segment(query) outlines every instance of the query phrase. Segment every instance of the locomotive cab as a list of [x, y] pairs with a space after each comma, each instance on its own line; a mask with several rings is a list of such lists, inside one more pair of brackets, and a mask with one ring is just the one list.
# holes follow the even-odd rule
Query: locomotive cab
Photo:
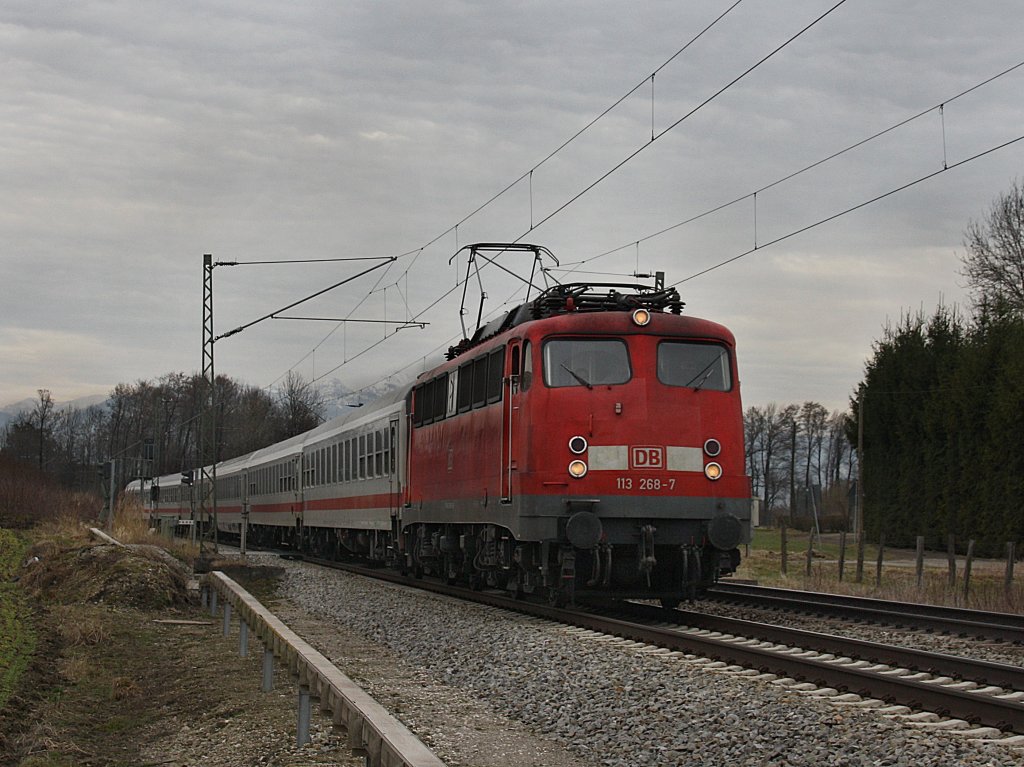
[[521, 393], [523, 463], [519, 470], [520, 516], [527, 537], [548, 541], [543, 577], [548, 587], [569, 592], [562, 598], [594, 596], [651, 597], [670, 603], [693, 597], [721, 575], [733, 572], [739, 563], [738, 544], [749, 540], [749, 484], [745, 475], [740, 402], [736, 382], [732, 335], [720, 325], [667, 313], [646, 311], [589, 313], [576, 310], [523, 328], [540, 374], [538, 384]]
[[411, 399], [409, 503], [403, 513], [406, 552], [412, 568], [522, 592], [546, 592], [556, 603], [591, 597], [652, 598], [669, 605], [694, 596], [739, 565], [739, 544], [749, 540], [750, 493], [745, 471], [741, 408], [732, 333], [719, 324], [682, 315], [677, 291], [639, 285], [560, 285], [486, 326], [450, 352], [450, 362], [421, 377]]

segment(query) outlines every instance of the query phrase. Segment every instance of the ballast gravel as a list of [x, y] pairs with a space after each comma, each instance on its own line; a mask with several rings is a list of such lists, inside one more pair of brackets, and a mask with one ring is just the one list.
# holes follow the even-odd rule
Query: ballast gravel
[[[286, 568], [278, 593], [286, 602], [271, 608], [399, 717], [452, 767], [503, 763], [458, 745], [473, 732], [473, 718], [498, 715], [507, 719], [510, 743], [536, 732], [578, 757], [577, 764], [623, 767], [666, 765], [943, 767], [1024, 766], [1024, 753], [1014, 748], [915, 726], [871, 710], [835, 706], [825, 700], [745, 675], [707, 668], [706, 661], [660, 652], [556, 624], [314, 566], [272, 559]], [[330, 625], [360, 636], [421, 678], [432, 697], [451, 694], [449, 708], [457, 713], [458, 726], [421, 717], [419, 708], [402, 703], [403, 694], [379, 676], [360, 679], [360, 659], [336, 657], [322, 647], [330, 638]], [[539, 755], [519, 763], [569, 763], [552, 752], [549, 760]]]

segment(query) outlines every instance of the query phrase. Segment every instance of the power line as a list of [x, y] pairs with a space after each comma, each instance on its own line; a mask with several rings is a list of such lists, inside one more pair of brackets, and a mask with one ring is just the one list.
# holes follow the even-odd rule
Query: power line
[[[529, 169], [458, 221], [417, 249], [409, 251], [397, 257], [402, 258], [412, 255], [412, 260], [393, 285], [397, 288], [402, 278], [407, 276], [415, 265], [423, 251], [452, 232], [458, 233], [458, 228], [502, 197], [528, 177], [531, 181], [531, 209], [532, 207], [532, 174], [538, 169], [565, 149], [636, 92], [649, 81], [653, 82], [655, 76], [720, 22], [744, 0], [735, 0], [721, 13], [656, 68], [576, 132]], [[338, 330], [338, 325], [287, 370], [291, 370], [308, 358]], [[417, 318], [450, 295], [452, 291], [448, 291], [415, 316]], [[366, 301], [376, 287], [375, 287], [354, 307], [353, 311]], [[408, 314], [409, 310], [407, 298], [400, 292]], [[270, 385], [281, 379], [286, 374], [282, 372]], [[333, 372], [343, 365], [345, 361], [328, 372]], [[313, 378], [320, 381], [323, 375]], [[456, 281], [456, 289], [462, 283]], [[652, 123], [652, 141], [654, 140]]]
[[845, 3], [848, 0], [841, 0], [759, 60], [688, 112], [657, 134], [652, 134], [651, 140], [640, 146], [615, 165], [530, 228], [513, 242], [517, 242], [528, 234], [535, 228], [541, 226], [601, 183], [620, 169], [659, 139], [677, 127], [726, 91], [735, 85], [801, 36]]
[[867, 137], [857, 141], [831, 154], [752, 191], [709, 209], [636, 240], [619, 246], [578, 262], [578, 265], [583, 265], [658, 237], [708, 216], [755, 197], [764, 192], [825, 164], [913, 122], [995, 81], [1023, 67], [1024, 60], [993, 75], [939, 103], [901, 120]]
[[436, 236], [421, 247], [407, 269], [406, 274], [424, 250], [452, 232], [457, 233], [458, 228], [503, 196], [523, 181], [532, 177], [533, 173], [567, 147], [635, 93], [663, 69], [702, 37], [721, 21], [744, 0], [737, 0], [661, 64], [650, 74], [646, 76], [580, 129], [528, 170], [454, 224]]
[[[847, 0], [840, 0], [772, 50], [660, 132], [655, 134], [652, 129], [651, 140], [641, 145], [592, 182], [535, 224], [531, 221], [532, 227], [511, 242], [518, 243], [533, 230], [553, 218], [624, 166], [657, 140], [676, 128], [723, 93], [731, 88], [819, 23], [844, 4]], [[554, 156], [631, 94], [641, 87], [659, 71], [708, 31], [740, 3], [735, 2], [713, 22], [706, 27], [650, 75], [646, 77], [590, 123], [530, 170], [464, 218], [423, 246], [403, 273], [407, 275], [423, 250], [454, 230], [457, 234], [457, 228], [531, 174], [534, 170]], [[447, 291], [411, 318], [416, 320], [454, 292], [462, 283], [457, 281], [455, 287]], [[315, 379], [319, 380], [342, 367], [347, 362], [343, 362]], [[384, 338], [363, 350], [358, 357], [388, 339]]]
[[919, 184], [930, 179], [1024, 140], [1024, 134], [980, 152], [954, 163], [946, 165], [939, 169], [836, 213], [799, 228], [765, 243], [733, 256], [676, 282], [670, 286], [674, 287], [689, 281], [741, 259], [753, 253], [808, 231]]

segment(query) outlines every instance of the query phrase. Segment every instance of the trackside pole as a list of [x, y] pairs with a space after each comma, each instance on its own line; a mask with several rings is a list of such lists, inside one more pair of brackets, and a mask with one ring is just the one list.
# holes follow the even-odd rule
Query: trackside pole
[[262, 692], [269, 692], [273, 690], [273, 673], [274, 655], [272, 649], [265, 648], [263, 653], [262, 680]]
[[296, 745], [302, 747], [309, 743], [310, 739], [309, 733], [310, 729], [311, 712], [310, 691], [308, 686], [300, 685], [298, 699], [298, 723]]

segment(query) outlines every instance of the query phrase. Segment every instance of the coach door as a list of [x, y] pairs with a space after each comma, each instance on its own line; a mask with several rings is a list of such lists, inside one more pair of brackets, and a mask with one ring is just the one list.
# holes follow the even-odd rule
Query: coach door
[[404, 470], [405, 458], [399, 451], [400, 421], [398, 417], [390, 419], [385, 437], [385, 459], [387, 463], [385, 471], [389, 479], [389, 508], [393, 529], [400, 529], [400, 517], [403, 493], [403, 480], [401, 472]]
[[503, 377], [502, 418], [502, 458], [501, 483], [501, 498], [503, 503], [510, 503], [512, 499], [513, 473], [517, 467], [517, 459], [515, 447], [518, 426], [519, 376], [521, 361], [521, 344], [517, 339], [508, 344], [505, 360], [507, 374]]

